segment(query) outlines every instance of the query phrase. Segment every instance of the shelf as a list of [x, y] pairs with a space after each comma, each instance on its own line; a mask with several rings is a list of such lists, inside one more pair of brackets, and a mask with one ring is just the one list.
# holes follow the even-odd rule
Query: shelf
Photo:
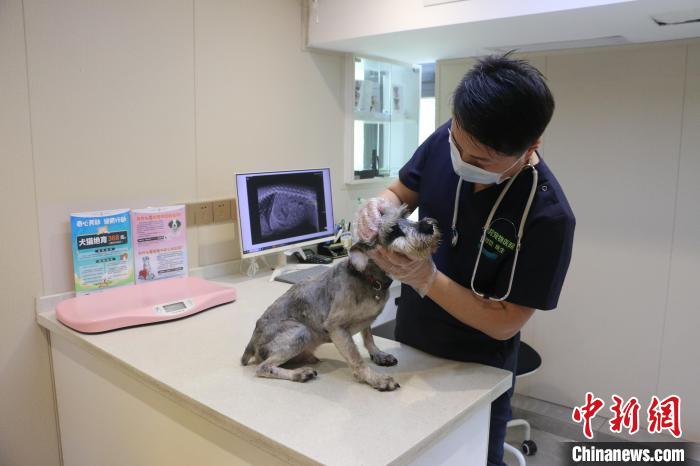
[[390, 123], [409, 122], [413, 122], [418, 123], [418, 119], [410, 117], [406, 117], [403, 115], [389, 115], [377, 113], [366, 112], [362, 112], [355, 111], [353, 114], [353, 120], [371, 123]]
[[353, 111], [353, 119], [356, 121], [360, 121], [382, 123], [387, 123], [391, 122], [391, 115], [375, 112], [367, 112]]
[[393, 181], [399, 178], [396, 176], [387, 176], [383, 177], [377, 177], [365, 179], [355, 179], [345, 182], [346, 185], [363, 185], [378, 184], [384, 182]]

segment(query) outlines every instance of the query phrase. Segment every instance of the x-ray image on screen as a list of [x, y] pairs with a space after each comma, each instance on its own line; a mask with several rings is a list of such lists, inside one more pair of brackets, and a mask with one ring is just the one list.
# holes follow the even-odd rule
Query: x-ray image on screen
[[251, 215], [251, 230], [253, 242], [259, 243], [320, 232], [325, 230], [325, 206], [322, 176], [316, 173], [300, 173], [281, 176], [261, 176], [248, 181], [249, 199], [257, 199], [258, 217]]
[[260, 232], [261, 240], [268, 241], [283, 237], [319, 232], [317, 209], [318, 204], [316, 192], [308, 188], [290, 185], [278, 185], [258, 190]]
[[268, 250], [279, 250], [301, 243], [308, 245], [329, 239], [335, 235], [332, 202], [332, 194], [329, 168], [251, 173], [236, 174], [241, 240], [241, 252], [243, 256], [261, 253]]

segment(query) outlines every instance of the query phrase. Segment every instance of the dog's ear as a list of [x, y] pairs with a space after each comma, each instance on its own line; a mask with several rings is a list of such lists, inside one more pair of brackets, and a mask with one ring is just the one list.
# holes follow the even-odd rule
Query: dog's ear
[[348, 252], [349, 258], [350, 263], [359, 271], [363, 271], [366, 267], [369, 259], [367, 252], [374, 247], [368, 243], [360, 241], [351, 246]]

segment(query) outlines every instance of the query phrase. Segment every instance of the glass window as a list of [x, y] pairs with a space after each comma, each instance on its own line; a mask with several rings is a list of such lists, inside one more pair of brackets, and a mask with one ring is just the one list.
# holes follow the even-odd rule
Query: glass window
[[435, 114], [436, 110], [435, 103], [435, 63], [428, 63], [426, 64], [421, 64], [421, 95], [420, 102], [419, 135], [418, 139], [420, 144], [435, 131]]

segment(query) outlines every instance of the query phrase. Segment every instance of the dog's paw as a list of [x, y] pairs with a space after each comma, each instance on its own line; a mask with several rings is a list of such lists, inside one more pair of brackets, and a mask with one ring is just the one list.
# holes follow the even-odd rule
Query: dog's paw
[[317, 376], [317, 371], [310, 367], [301, 367], [303, 368], [296, 369], [292, 377], [292, 380], [298, 382], [305, 382], [314, 378]]
[[380, 391], [391, 391], [395, 390], [400, 387], [399, 383], [394, 380], [391, 376], [385, 375], [376, 374], [367, 380], [366, 381], [369, 385], [376, 389]]
[[380, 366], [393, 366], [398, 363], [397, 359], [392, 355], [388, 353], [380, 352], [382, 351], [369, 355], [374, 363]]

